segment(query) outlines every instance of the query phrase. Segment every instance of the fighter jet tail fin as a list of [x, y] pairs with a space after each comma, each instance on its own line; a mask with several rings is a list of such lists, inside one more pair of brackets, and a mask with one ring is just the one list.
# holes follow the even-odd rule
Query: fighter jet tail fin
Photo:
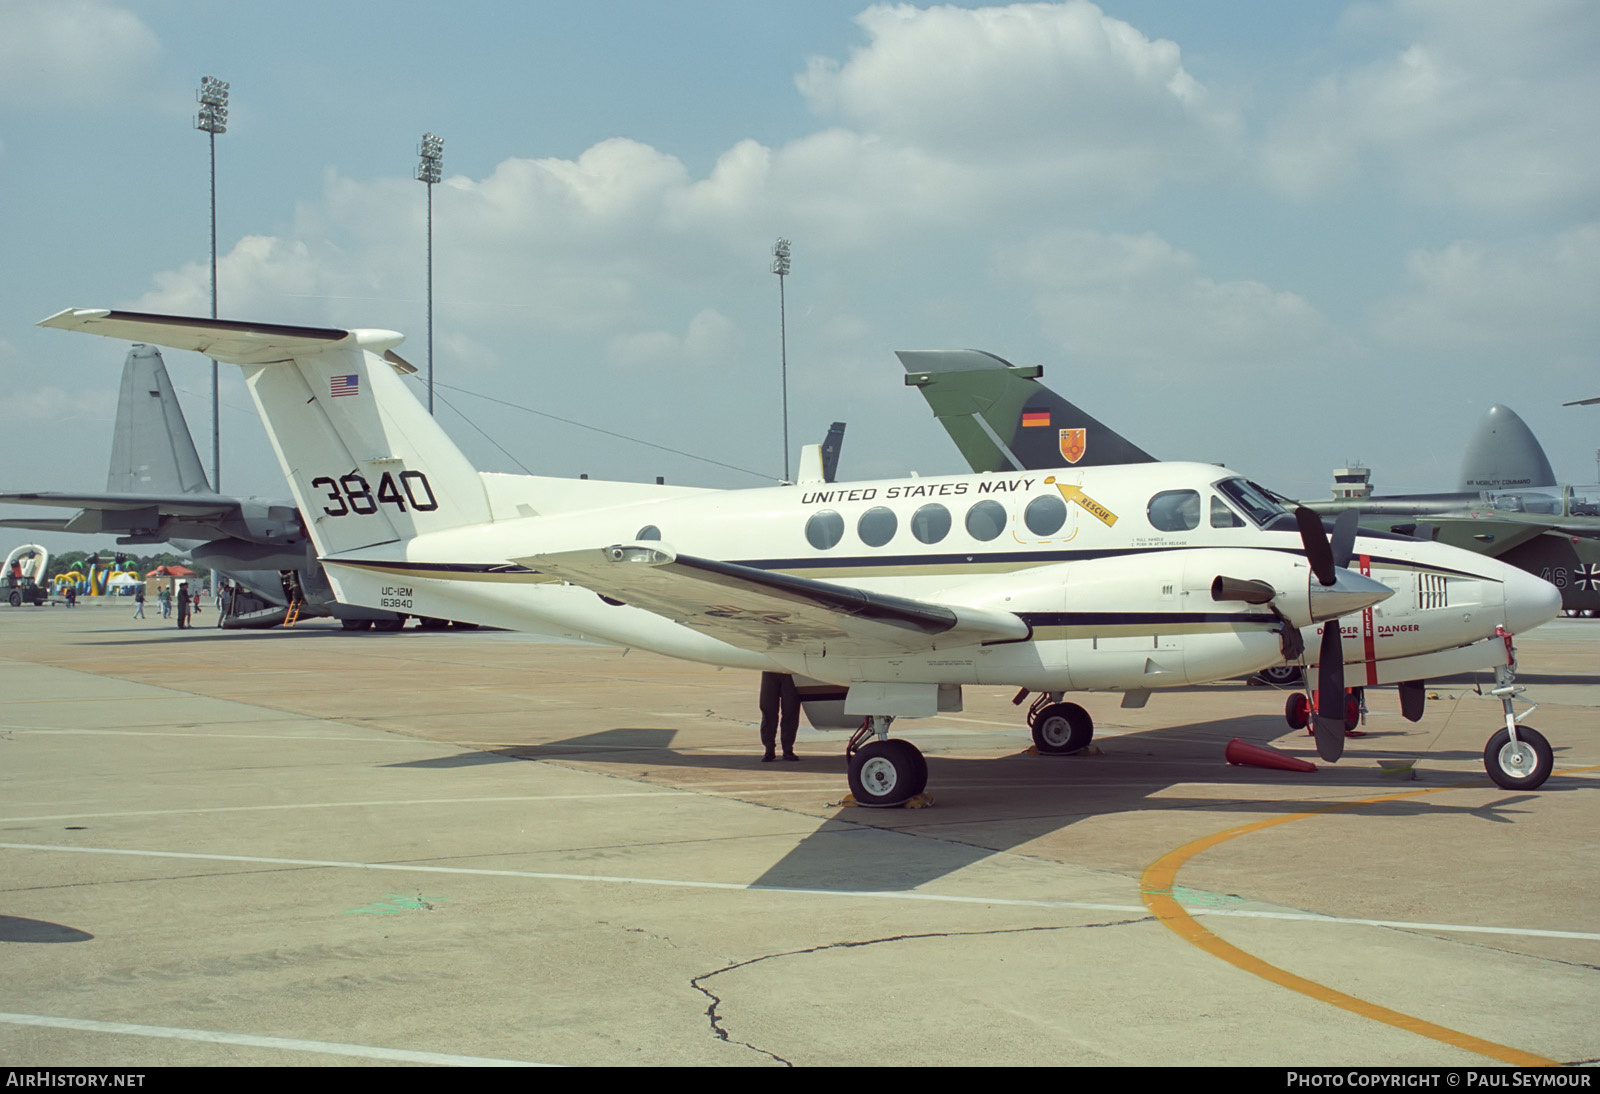
[[68, 310], [46, 319], [41, 325], [192, 350], [241, 366], [281, 465], [319, 553], [324, 557], [492, 519], [482, 481], [473, 467], [397, 375], [411, 368], [391, 352], [403, 337], [391, 331], [312, 328], [98, 310]]
[[907, 372], [906, 383], [919, 389], [974, 471], [1004, 471], [1154, 462], [1155, 458], [1065, 398], [1039, 383], [1041, 366], [1016, 366], [997, 356], [978, 350], [896, 352]]
[[124, 362], [107, 483], [107, 492], [125, 491], [144, 494], [208, 494], [213, 492], [160, 353], [153, 345], [134, 345]]

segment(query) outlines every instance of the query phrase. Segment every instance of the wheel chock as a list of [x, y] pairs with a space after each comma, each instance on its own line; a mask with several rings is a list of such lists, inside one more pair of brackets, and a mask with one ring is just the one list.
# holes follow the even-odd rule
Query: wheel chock
[[1405, 760], [1378, 760], [1381, 776], [1397, 779], [1403, 781], [1414, 781], [1420, 778], [1415, 768], [1416, 758]]
[[1235, 737], [1226, 746], [1225, 757], [1227, 764], [1239, 766], [1254, 766], [1271, 769], [1305, 772], [1315, 772], [1318, 768], [1313, 764], [1270, 747], [1246, 742]]
[[865, 805], [857, 800], [848, 792], [839, 802], [831, 803], [832, 806], [847, 807], [876, 808], [883, 808], [887, 809], [898, 808], [918, 809], [933, 807], [935, 802], [931, 795], [924, 791], [904, 801], [893, 805], [877, 806], [871, 806]]

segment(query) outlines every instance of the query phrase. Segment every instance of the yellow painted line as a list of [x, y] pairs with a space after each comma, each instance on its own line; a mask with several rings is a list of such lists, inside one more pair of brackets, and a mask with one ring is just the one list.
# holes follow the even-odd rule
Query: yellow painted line
[[1148, 867], [1141, 879], [1141, 896], [1147, 908], [1167, 927], [1195, 946], [1244, 971], [1311, 998], [1385, 1024], [1515, 1066], [1559, 1066], [1559, 1062], [1457, 1031], [1366, 1001], [1279, 968], [1219, 938], [1195, 920], [1172, 895], [1178, 871], [1194, 856], [1229, 840], [1286, 823], [1342, 811], [1368, 804], [1388, 802], [1450, 790], [1481, 787], [1475, 782], [1388, 795], [1331, 805], [1317, 810], [1289, 814], [1222, 831], [1175, 849]]

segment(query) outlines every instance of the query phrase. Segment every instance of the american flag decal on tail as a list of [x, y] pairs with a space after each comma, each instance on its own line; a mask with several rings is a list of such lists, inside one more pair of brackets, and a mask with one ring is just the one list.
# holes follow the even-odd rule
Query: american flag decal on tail
[[335, 397], [355, 395], [359, 395], [359, 374], [337, 375], [330, 378], [331, 397]]

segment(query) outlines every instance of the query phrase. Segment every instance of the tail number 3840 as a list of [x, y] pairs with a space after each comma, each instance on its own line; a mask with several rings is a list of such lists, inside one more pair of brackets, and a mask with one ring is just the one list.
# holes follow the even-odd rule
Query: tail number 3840
[[347, 474], [335, 479], [326, 475], [311, 479], [311, 487], [326, 490], [324, 514], [334, 517], [349, 515], [370, 515], [377, 512], [380, 504], [394, 505], [401, 513], [411, 509], [423, 512], [437, 510], [438, 503], [425, 474], [414, 470], [405, 470], [396, 477], [390, 472], [383, 472], [375, 493], [364, 476], [356, 473]]

